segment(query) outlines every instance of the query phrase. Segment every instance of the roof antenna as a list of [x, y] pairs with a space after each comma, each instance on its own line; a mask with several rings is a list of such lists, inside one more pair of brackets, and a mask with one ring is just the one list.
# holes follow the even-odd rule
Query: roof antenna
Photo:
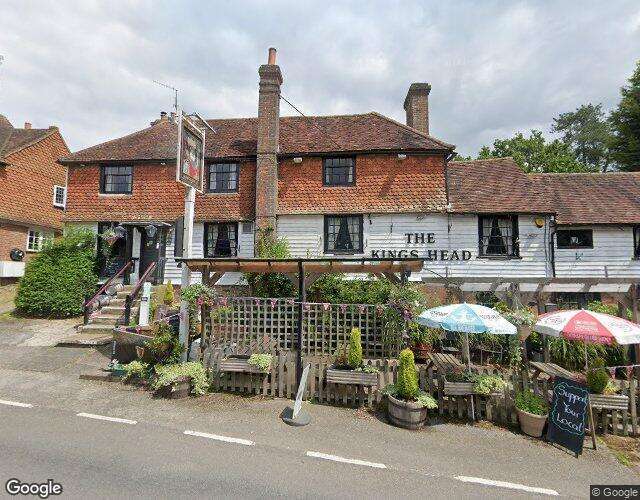
[[178, 109], [178, 89], [170, 85], [161, 82], [156, 80], [153, 80], [153, 82], [161, 86], [169, 89], [174, 91], [174, 108], [177, 115]]

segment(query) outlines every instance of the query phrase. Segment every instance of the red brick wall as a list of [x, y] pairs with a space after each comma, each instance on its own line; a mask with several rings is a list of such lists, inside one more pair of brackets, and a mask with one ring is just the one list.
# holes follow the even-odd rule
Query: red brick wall
[[53, 207], [53, 185], [60, 185], [64, 186], [66, 182], [66, 167], [55, 162], [59, 157], [70, 153], [58, 131], [50, 136], [39, 142], [7, 157], [8, 166], [0, 167], [0, 219], [13, 221], [53, 228], [62, 228], [62, 222], [63, 210]]
[[[100, 165], [74, 166], [69, 168], [66, 221], [93, 221], [112, 220], [123, 221], [148, 220], [171, 221], [176, 219], [184, 213], [184, 200], [185, 188], [175, 180], [175, 163], [164, 164], [134, 164], [132, 195], [107, 195], [99, 193]], [[255, 163], [251, 162], [240, 162], [239, 193], [207, 193], [196, 196], [196, 220], [237, 220], [252, 219], [254, 213]]]
[[[25, 262], [38, 253], [34, 252], [27, 252], [28, 226], [22, 226], [9, 223], [0, 223], [0, 261], [6, 261], [11, 260], [10, 255], [10, 251], [15, 248], [22, 249], [25, 253]], [[57, 232], [54, 234], [58, 235], [61, 233]]]
[[321, 158], [304, 158], [302, 163], [296, 164], [290, 159], [280, 162], [279, 171], [279, 183], [278, 210], [279, 214], [311, 213], [400, 212], [426, 212], [443, 211], [446, 207], [444, 164], [444, 155], [409, 155], [405, 160], [399, 160], [395, 155], [356, 155], [355, 168], [356, 182], [354, 186], [329, 187], [323, 185], [323, 167]]

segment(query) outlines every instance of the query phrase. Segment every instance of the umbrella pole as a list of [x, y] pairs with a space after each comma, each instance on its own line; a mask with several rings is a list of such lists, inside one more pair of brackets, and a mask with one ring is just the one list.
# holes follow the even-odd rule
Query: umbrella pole
[[586, 342], [584, 342], [584, 346], [585, 364], [585, 374], [588, 370], [588, 359], [587, 346]]
[[[470, 364], [471, 364], [470, 357], [470, 353], [469, 336], [467, 332], [465, 332], [465, 354], [467, 358], [467, 365], [468, 373], [471, 373], [471, 369]], [[475, 399], [473, 394], [470, 395], [471, 401], [471, 406], [472, 418], [475, 422], [475, 410], [474, 399]]]

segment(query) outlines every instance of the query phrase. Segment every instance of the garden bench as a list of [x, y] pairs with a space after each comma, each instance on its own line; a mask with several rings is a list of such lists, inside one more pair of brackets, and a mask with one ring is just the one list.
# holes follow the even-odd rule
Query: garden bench
[[550, 377], [562, 377], [574, 380], [576, 379], [576, 375], [570, 371], [563, 368], [558, 365], [553, 363], [537, 362], [532, 361], [528, 363], [533, 370], [532, 379], [535, 379], [539, 377], [541, 373], [544, 373]]
[[429, 353], [428, 356], [429, 359], [426, 368], [428, 369], [432, 366], [434, 366], [438, 372], [442, 374], [464, 370], [465, 366], [456, 357], [451, 354], [441, 353]]

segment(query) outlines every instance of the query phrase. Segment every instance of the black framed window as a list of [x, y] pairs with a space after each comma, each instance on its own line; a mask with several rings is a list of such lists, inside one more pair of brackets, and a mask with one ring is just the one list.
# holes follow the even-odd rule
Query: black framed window
[[204, 251], [205, 257], [233, 257], [237, 255], [237, 242], [238, 226], [235, 222], [232, 223], [205, 223]]
[[518, 219], [516, 215], [485, 215], [479, 217], [479, 256], [519, 257], [518, 230]]
[[568, 230], [563, 229], [556, 232], [557, 249], [570, 249], [593, 248], [593, 233], [592, 229]]
[[208, 192], [236, 192], [238, 189], [238, 164], [234, 163], [209, 164], [209, 171]]
[[323, 161], [323, 184], [326, 186], [346, 186], [355, 184], [355, 159], [352, 157], [341, 157], [339, 158], [325, 158]]
[[362, 215], [326, 215], [324, 218], [324, 247], [325, 253], [338, 253], [349, 254], [362, 253], [363, 249], [363, 219]]
[[634, 258], [636, 259], [640, 259], [640, 225], [633, 227], [634, 250]]
[[100, 189], [101, 193], [110, 194], [132, 194], [132, 184], [133, 166], [110, 166], [106, 165], [102, 166], [101, 175], [101, 182]]

